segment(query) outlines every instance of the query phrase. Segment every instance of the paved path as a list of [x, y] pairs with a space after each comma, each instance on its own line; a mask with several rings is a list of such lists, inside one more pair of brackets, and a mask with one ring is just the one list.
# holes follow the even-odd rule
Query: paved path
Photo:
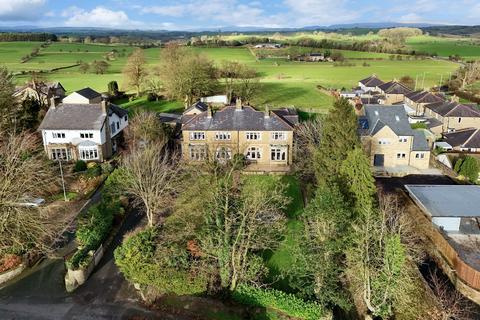
[[179, 319], [170, 315], [154, 313], [143, 307], [133, 288], [122, 276], [114, 263], [113, 256], [113, 251], [121, 242], [124, 235], [142, 223], [142, 216], [134, 212], [129, 215], [100, 263], [89, 280], [72, 294], [67, 293], [64, 288], [64, 278], [65, 270], [63, 258], [50, 258], [46, 259], [14, 281], [0, 290], [0, 319], [30, 320], [83, 319]]

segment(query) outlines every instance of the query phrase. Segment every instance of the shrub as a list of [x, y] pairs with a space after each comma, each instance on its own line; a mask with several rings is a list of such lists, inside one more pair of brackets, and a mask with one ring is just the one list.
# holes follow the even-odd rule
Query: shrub
[[87, 253], [91, 250], [96, 250], [107, 237], [111, 230], [113, 223], [114, 215], [122, 212], [118, 201], [102, 201], [102, 202], [91, 207], [84, 216], [80, 219], [76, 233], [77, 242], [81, 248], [67, 261], [67, 266], [71, 269], [76, 269], [87, 266], [91, 256]]
[[87, 169], [87, 165], [85, 161], [81, 160], [77, 160], [75, 163], [73, 171], [76, 172], [81, 172], [86, 170]]
[[456, 172], [465, 177], [472, 182], [475, 183], [478, 181], [480, 167], [479, 163], [477, 159], [471, 156], [466, 156], [463, 160], [459, 159], [455, 164], [455, 168], [454, 168]]
[[421, 122], [416, 122], [418, 123], [412, 123], [411, 126], [412, 129], [427, 129], [427, 125], [426, 124]]
[[90, 166], [86, 171], [86, 175], [89, 177], [97, 177], [101, 175], [102, 173], [102, 168], [97, 164], [93, 165], [95, 166]]
[[192, 295], [205, 293], [208, 283], [208, 277], [206, 273], [199, 271], [206, 268], [195, 268], [195, 262], [192, 262], [193, 266], [185, 266], [184, 263], [170, 264], [168, 260], [177, 260], [177, 252], [171, 255], [160, 255], [159, 260], [155, 255], [157, 251], [156, 229], [148, 228], [137, 233], [126, 239], [121, 246], [116, 249], [114, 253], [116, 264], [127, 279], [132, 282], [147, 286], [152, 286], [161, 294]]
[[107, 162], [105, 162], [101, 164], [101, 171], [104, 173], [111, 173], [113, 170], [114, 169], [111, 163]]
[[316, 320], [321, 319], [324, 314], [323, 308], [317, 302], [307, 302], [299, 298], [292, 294], [285, 293], [285, 292], [273, 289], [265, 289], [252, 286], [250, 285], [242, 284], [237, 287], [233, 293], [233, 299], [243, 304], [252, 306], [265, 307], [275, 309], [284, 313], [291, 317], [309, 320]]

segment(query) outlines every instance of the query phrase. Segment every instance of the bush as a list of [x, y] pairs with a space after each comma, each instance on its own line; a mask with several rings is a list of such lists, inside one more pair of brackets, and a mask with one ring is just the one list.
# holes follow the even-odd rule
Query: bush
[[77, 160], [75, 163], [73, 171], [76, 172], [82, 172], [86, 170], [87, 169], [87, 165], [85, 161], [81, 160]]
[[411, 126], [412, 129], [427, 129], [427, 125], [426, 124], [421, 122], [416, 122], [418, 123], [412, 123]]
[[458, 159], [455, 164], [454, 169], [457, 173], [465, 177], [470, 181], [474, 183], [476, 183], [478, 180], [479, 175], [480, 167], [479, 163], [477, 159], [471, 156], [467, 156], [463, 159]]
[[89, 177], [97, 177], [101, 175], [102, 173], [102, 168], [97, 164], [93, 165], [95, 166], [89, 166], [86, 171], [86, 175]]
[[148, 228], [137, 233], [131, 236], [124, 241], [122, 245], [115, 250], [114, 255], [116, 264], [127, 280], [146, 286], [152, 286], [161, 294], [191, 295], [202, 294], [207, 290], [208, 280], [207, 273], [198, 271], [206, 268], [196, 268], [194, 261], [191, 268], [185, 267], [182, 262], [176, 265], [172, 265], [164, 260], [175, 259], [176, 252], [172, 255], [159, 257], [162, 259], [155, 259], [155, 255], [157, 248], [156, 230], [152, 228]]
[[264, 289], [244, 284], [242, 284], [237, 287], [233, 293], [233, 299], [243, 304], [253, 306], [269, 308], [275, 309], [284, 313], [291, 317], [309, 320], [316, 320], [321, 319], [324, 314], [323, 308], [317, 302], [307, 302], [299, 298], [292, 294], [285, 293], [285, 292], [273, 289]]
[[88, 265], [90, 255], [87, 253], [92, 250], [96, 250], [109, 234], [113, 224], [114, 215], [123, 212], [118, 201], [102, 201], [101, 203], [91, 207], [84, 216], [80, 219], [76, 233], [77, 242], [81, 248], [67, 261], [67, 266], [71, 269], [77, 269]]

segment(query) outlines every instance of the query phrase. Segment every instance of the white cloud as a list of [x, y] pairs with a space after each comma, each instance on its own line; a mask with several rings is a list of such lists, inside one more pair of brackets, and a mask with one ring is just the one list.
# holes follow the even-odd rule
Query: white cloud
[[353, 21], [360, 16], [360, 9], [353, 10], [350, 4], [345, 0], [325, 0], [321, 1], [315, 0], [284, 0], [284, 4], [289, 10], [288, 16], [294, 19], [296, 26], [315, 25], [324, 25], [341, 23]]
[[41, 10], [46, 3], [46, 0], [0, 0], [0, 21], [31, 21], [38, 20], [42, 18]]
[[408, 23], [414, 23], [425, 22], [425, 19], [419, 15], [415, 13], [409, 13], [405, 15], [404, 15], [399, 18], [399, 22]]
[[62, 12], [62, 16], [67, 18], [64, 25], [75, 27], [114, 27], [129, 28], [142, 25], [140, 22], [132, 21], [124, 11], [114, 11], [100, 6], [89, 11], [73, 6]]

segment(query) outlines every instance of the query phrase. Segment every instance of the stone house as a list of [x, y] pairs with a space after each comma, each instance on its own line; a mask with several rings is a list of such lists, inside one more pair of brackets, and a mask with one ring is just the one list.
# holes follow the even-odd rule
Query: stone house
[[425, 112], [425, 106], [429, 104], [436, 103], [440, 103], [445, 101], [444, 97], [427, 91], [415, 91], [409, 93], [405, 95], [405, 104], [414, 111], [414, 116], [423, 116]]
[[407, 173], [409, 167], [421, 170], [429, 168], [430, 150], [423, 132], [412, 129], [408, 120], [408, 117], [403, 106], [399, 105], [390, 106], [368, 105], [364, 107], [364, 116], [359, 116], [359, 132], [363, 146], [371, 161], [371, 165], [378, 168], [386, 168], [390, 169], [395, 168], [398, 172], [403, 170]]
[[406, 95], [413, 91], [401, 83], [394, 80], [377, 86], [375, 91], [379, 92], [382, 97], [382, 103], [380, 104], [390, 105], [394, 104], [403, 103]]
[[[288, 171], [293, 160], [293, 152], [294, 128], [298, 121], [298, 116], [295, 110], [291, 109], [266, 110], [265, 112], [259, 111], [250, 106], [244, 106], [238, 100], [236, 105], [227, 106], [215, 112], [210, 108], [204, 111], [198, 112], [198, 106], [186, 110], [182, 122], [182, 155], [185, 160], [196, 162], [209, 160], [228, 161], [238, 154], [244, 155], [251, 170], [268, 172], [281, 171]], [[192, 116], [192, 112], [197, 113]]]
[[380, 79], [374, 74], [372, 75], [359, 81], [358, 83], [358, 87], [366, 93], [372, 92], [376, 92], [377, 87], [384, 84], [385, 82]]
[[475, 104], [463, 104], [456, 102], [443, 101], [443, 102], [434, 103], [426, 105], [424, 115], [429, 118], [430, 125], [429, 129], [436, 135], [440, 135], [444, 133], [470, 128], [480, 128], [480, 111]]

